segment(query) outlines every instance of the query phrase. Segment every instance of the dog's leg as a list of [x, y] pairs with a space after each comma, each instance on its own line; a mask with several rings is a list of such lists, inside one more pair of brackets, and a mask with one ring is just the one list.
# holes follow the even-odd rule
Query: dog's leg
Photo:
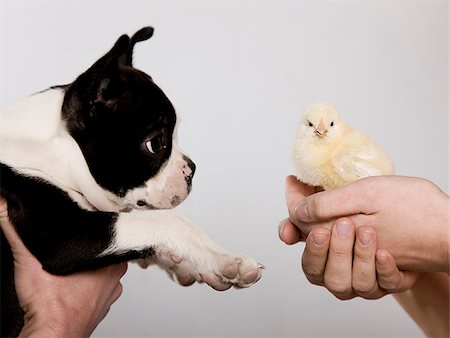
[[0, 193], [8, 201], [8, 215], [24, 243], [43, 265], [44, 269], [54, 274], [67, 274], [77, 271], [95, 268], [130, 260], [151, 257], [157, 264], [174, 273], [182, 284], [189, 284], [195, 280], [206, 282], [219, 291], [234, 285], [238, 287], [247, 287], [260, 279], [262, 266], [250, 258], [229, 254], [212, 241], [201, 229], [182, 217], [168, 210], [134, 211], [127, 213], [116, 213], [84, 210], [64, 192], [45, 182], [17, 174], [6, 166], [2, 166], [2, 183]]
[[180, 284], [189, 285], [196, 281], [205, 282], [217, 290], [225, 290], [232, 286], [243, 288], [254, 284], [261, 276], [263, 266], [249, 257], [230, 254], [215, 243], [196, 225], [174, 212], [166, 210], [155, 210], [151, 211], [135, 211], [120, 214], [115, 225], [113, 244], [103, 253], [107, 255], [113, 253], [119, 254], [123, 252], [133, 251], [152, 250], [153, 255], [141, 262], [142, 266], [156, 264], [175, 276]]

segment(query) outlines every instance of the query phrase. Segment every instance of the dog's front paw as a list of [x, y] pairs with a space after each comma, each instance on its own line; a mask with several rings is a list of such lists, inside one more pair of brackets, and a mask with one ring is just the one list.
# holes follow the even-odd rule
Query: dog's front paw
[[153, 262], [168, 272], [169, 276], [178, 281], [178, 283], [184, 286], [188, 286], [192, 284], [196, 281], [206, 283], [216, 290], [223, 291], [228, 289], [233, 286], [237, 288], [246, 288], [254, 284], [261, 278], [264, 267], [251, 258], [244, 256], [235, 256], [227, 253], [207, 250], [201, 257], [183, 256], [176, 254], [165, 252], [160, 252], [156, 257], [152, 257]]
[[232, 286], [239, 288], [245, 288], [250, 286], [257, 282], [261, 278], [264, 267], [249, 257], [242, 256], [240, 257], [236, 257], [231, 261], [225, 259], [223, 264], [220, 264], [216, 271], [207, 271], [199, 274], [202, 281], [206, 283], [216, 290], [221, 291], [227, 290]]

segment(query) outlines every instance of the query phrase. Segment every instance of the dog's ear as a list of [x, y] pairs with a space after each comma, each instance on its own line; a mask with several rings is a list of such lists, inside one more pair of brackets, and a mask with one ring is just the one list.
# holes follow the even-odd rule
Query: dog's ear
[[144, 27], [138, 31], [130, 38], [126, 35], [121, 36], [109, 53], [105, 56], [106, 60], [103, 59], [104, 67], [94, 86], [94, 91], [91, 100], [92, 104], [98, 106], [104, 105], [108, 108], [112, 108], [122, 92], [121, 83], [119, 76], [120, 65], [132, 67], [132, 60], [133, 50], [136, 43], [147, 40], [153, 35], [154, 29], [151, 27]]
[[136, 43], [139, 42], [147, 40], [152, 37], [154, 31], [153, 27], [144, 27], [135, 33], [131, 38], [126, 54], [125, 54], [120, 57], [120, 62], [126, 65], [131, 66], [132, 66], [132, 60], [133, 50]]
[[92, 65], [87, 71], [82, 74], [68, 87], [64, 98], [63, 109], [63, 117], [69, 124], [69, 128], [73, 131], [80, 131], [84, 129], [89, 122], [106, 113], [114, 112], [116, 104], [125, 90], [123, 81], [121, 79], [120, 74], [122, 67], [132, 67], [132, 56], [134, 45], [138, 42], [149, 39], [153, 34], [153, 27], [145, 27], [134, 34], [131, 39], [126, 35], [122, 35], [116, 42], [109, 52]]
[[64, 99], [62, 110], [63, 117], [69, 123], [69, 127], [74, 127], [71, 129], [83, 129], [87, 121], [97, 113], [100, 105], [109, 105], [113, 102], [107, 102], [112, 98], [113, 90], [112, 84], [116, 83], [119, 78], [119, 59], [127, 53], [130, 42], [130, 38], [126, 35], [122, 35], [116, 42], [109, 52], [98, 60], [86, 71], [82, 74], [71, 84], [67, 88]]
[[121, 60], [128, 52], [130, 44], [130, 38], [126, 35], [122, 35], [117, 41], [110, 51], [103, 57], [96, 62], [84, 75], [87, 76], [89, 84], [86, 88], [88, 88], [88, 99], [91, 107], [90, 111], [91, 117], [96, 114], [96, 108], [100, 108], [103, 106], [111, 108], [121, 93], [121, 83], [119, 73]]

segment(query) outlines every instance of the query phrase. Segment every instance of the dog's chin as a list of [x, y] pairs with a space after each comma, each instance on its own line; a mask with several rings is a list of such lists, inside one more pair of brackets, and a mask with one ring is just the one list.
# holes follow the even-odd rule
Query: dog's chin
[[155, 203], [153, 203], [143, 200], [139, 200], [135, 203], [135, 207], [132, 209], [149, 210], [157, 210], [170, 209], [174, 208], [180, 204], [186, 199], [187, 195], [183, 197], [178, 195], [173, 196], [170, 202], [163, 202], [159, 201]]
[[191, 190], [191, 184], [186, 184], [182, 189], [178, 189], [170, 194], [164, 194], [163, 192], [143, 193], [144, 191], [136, 189], [136, 190], [126, 195], [124, 199], [125, 200], [125, 204], [121, 211], [130, 211], [134, 209], [143, 210], [157, 210], [170, 209], [174, 208], [184, 201], [188, 196]]
[[141, 186], [130, 190], [126, 194], [122, 199], [123, 203], [122, 210], [127, 209], [152, 210], [171, 209], [177, 206], [186, 199], [192, 189], [192, 182], [195, 170], [195, 164], [188, 158], [180, 153], [175, 153], [168, 162], [157, 175], [151, 178]]

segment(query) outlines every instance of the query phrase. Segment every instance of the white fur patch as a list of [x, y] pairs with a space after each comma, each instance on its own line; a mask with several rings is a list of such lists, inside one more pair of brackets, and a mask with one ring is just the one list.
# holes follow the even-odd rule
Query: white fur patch
[[153, 177], [145, 183], [143, 187], [132, 189], [126, 194], [124, 198], [128, 204], [134, 208], [138, 208], [137, 201], [144, 201], [148, 205], [143, 208], [150, 206], [153, 209], [170, 209], [177, 205], [187, 197], [190, 191], [186, 179], [192, 174], [192, 170], [188, 166], [183, 154], [182, 154], [174, 144], [171, 155], [168, 161], [155, 177]]
[[199, 227], [180, 215], [168, 210], [152, 210], [148, 211], [134, 210], [128, 213], [121, 213], [115, 225], [115, 234], [113, 243], [102, 255], [124, 252], [131, 250], [144, 250], [150, 248], [154, 250], [154, 255], [148, 258], [145, 263], [141, 262], [143, 266], [155, 264], [168, 271], [170, 275], [175, 275], [178, 280], [204, 281], [217, 289], [225, 289], [233, 285], [240, 287], [248, 287], [257, 281], [261, 276], [263, 266], [249, 257], [230, 254], [211, 240]]
[[63, 89], [52, 89], [33, 95], [19, 103], [8, 107], [0, 113], [0, 161], [12, 167], [21, 173], [43, 178], [67, 192], [82, 208], [115, 211], [120, 209], [117, 197], [113, 194], [100, 187], [92, 176], [79, 146], [67, 131], [65, 124], [61, 119], [61, 108], [64, 96]]

